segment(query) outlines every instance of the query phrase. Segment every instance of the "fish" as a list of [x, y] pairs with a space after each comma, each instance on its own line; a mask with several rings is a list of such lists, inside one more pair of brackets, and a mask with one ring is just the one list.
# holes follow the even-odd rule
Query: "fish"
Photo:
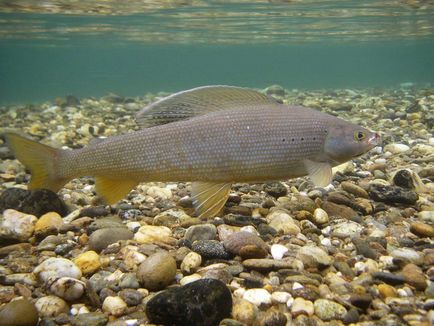
[[5, 133], [6, 142], [16, 157], [32, 174], [28, 189], [44, 188], [57, 192], [71, 179], [86, 176], [95, 177], [95, 192], [109, 204], [113, 204], [123, 198], [141, 182], [192, 182], [191, 195], [197, 216], [201, 218], [210, 218], [219, 214], [227, 200], [233, 183], [260, 183], [294, 178], [308, 175], [315, 185], [324, 187], [332, 182], [332, 167], [360, 156], [381, 143], [381, 138], [378, 133], [317, 110], [300, 106], [282, 104], [275, 99], [255, 90], [235, 86], [214, 85], [195, 88], [173, 94], [146, 106], [136, 114], [136, 122], [141, 127], [138, 131], [106, 138], [79, 149], [57, 149], [35, 141], [14, 132]]

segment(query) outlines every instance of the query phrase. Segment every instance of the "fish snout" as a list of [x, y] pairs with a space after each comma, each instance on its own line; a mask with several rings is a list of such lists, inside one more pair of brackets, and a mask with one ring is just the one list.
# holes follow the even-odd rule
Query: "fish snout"
[[382, 142], [382, 140], [381, 136], [377, 133], [373, 133], [368, 139], [368, 143], [372, 145], [373, 147], [376, 146], [381, 146]]

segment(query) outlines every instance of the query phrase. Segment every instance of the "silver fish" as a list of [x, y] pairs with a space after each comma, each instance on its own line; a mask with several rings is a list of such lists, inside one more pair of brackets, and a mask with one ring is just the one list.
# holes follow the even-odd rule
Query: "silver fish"
[[218, 214], [227, 200], [233, 182], [261, 182], [293, 178], [308, 175], [316, 185], [325, 186], [331, 182], [333, 167], [365, 153], [380, 142], [379, 135], [357, 125], [315, 110], [299, 106], [287, 106], [254, 90], [228, 86], [206, 86], [174, 94], [147, 106], [137, 114], [137, 122], [143, 129], [128, 134], [111, 137], [81, 149], [69, 150], [56, 149], [33, 141], [13, 133], [6, 133], [7, 142], [17, 157], [32, 173], [29, 189], [44, 188], [57, 191], [70, 180], [87, 174], [96, 178], [96, 192], [109, 203], [114, 203], [122, 198], [140, 182], [163, 181], [192, 181], [192, 197], [199, 217], [211, 217]]

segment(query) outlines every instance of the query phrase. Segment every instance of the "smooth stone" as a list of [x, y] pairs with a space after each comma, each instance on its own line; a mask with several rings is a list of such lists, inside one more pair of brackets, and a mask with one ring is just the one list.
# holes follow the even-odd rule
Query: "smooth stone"
[[82, 208], [79, 213], [79, 217], [91, 217], [91, 218], [107, 216], [110, 212], [105, 206], [90, 206], [88, 207]]
[[214, 240], [216, 237], [217, 233], [217, 229], [215, 225], [211, 224], [202, 224], [198, 225], [194, 225], [189, 227], [186, 232], [184, 236], [184, 238], [192, 243], [197, 240]]
[[63, 224], [63, 220], [61, 216], [56, 212], [48, 212], [40, 217], [36, 223], [35, 225], [35, 229], [34, 231], [36, 236], [46, 235], [51, 234], [57, 234]]
[[297, 258], [301, 260], [306, 267], [325, 267], [331, 265], [333, 261], [331, 257], [329, 257], [328, 253], [322, 249], [318, 247], [310, 246], [302, 246], [297, 253]]
[[71, 261], [67, 259], [63, 258], [58, 258], [52, 257], [47, 259], [40, 264], [34, 269], [33, 273], [41, 280], [46, 284], [50, 279], [66, 277], [76, 279], [80, 279], [82, 275], [81, 270]]
[[262, 271], [266, 271], [284, 269], [293, 269], [294, 267], [294, 259], [292, 258], [286, 259], [286, 258], [281, 260], [269, 259], [247, 259], [242, 262], [242, 265], [247, 269]]
[[117, 317], [121, 316], [126, 312], [127, 308], [127, 304], [123, 301], [121, 297], [117, 296], [107, 296], [103, 302], [102, 306], [102, 310], [110, 315], [117, 316]]
[[248, 301], [241, 298], [236, 298], [233, 305], [232, 314], [233, 318], [240, 322], [244, 325], [253, 325], [254, 322], [257, 318], [258, 309], [255, 305]]
[[223, 244], [216, 240], [196, 240], [192, 245], [192, 250], [197, 253], [201, 255], [204, 259], [229, 259], [232, 255], [228, 252], [227, 252]]
[[271, 294], [272, 300], [273, 302], [277, 303], [286, 304], [290, 298], [292, 298], [291, 294], [287, 292], [276, 291]]
[[415, 189], [415, 183], [412, 176], [412, 172], [406, 169], [402, 169], [402, 170], [397, 171], [393, 177], [392, 182], [397, 186], [408, 189]]
[[148, 195], [154, 198], [162, 200], [167, 200], [172, 199], [172, 192], [170, 189], [158, 187], [156, 186], [150, 186], [147, 191], [147, 195]]
[[420, 237], [434, 237], [434, 227], [428, 224], [420, 222], [412, 222], [410, 225], [410, 231]]
[[401, 259], [406, 260], [417, 265], [419, 265], [423, 263], [423, 255], [420, 253], [410, 248], [399, 248], [395, 249], [390, 252], [390, 256]]
[[291, 307], [291, 313], [293, 317], [296, 317], [302, 314], [309, 316], [312, 316], [314, 313], [314, 305], [311, 301], [303, 299], [302, 297], [298, 297], [294, 299], [294, 300]]
[[344, 306], [340, 304], [330, 300], [324, 299], [317, 299], [314, 303], [314, 309], [315, 313], [318, 317], [324, 321], [337, 320], [342, 320], [345, 316], [347, 312]]
[[280, 210], [274, 210], [268, 214], [266, 218], [269, 226], [276, 230], [278, 233], [291, 235], [295, 235], [300, 234], [301, 230], [294, 220], [289, 214], [284, 211]]
[[144, 296], [141, 292], [134, 289], [125, 289], [118, 292], [119, 298], [120, 296], [128, 306], [136, 306], [140, 304], [141, 303]]
[[341, 184], [342, 189], [349, 193], [350, 193], [356, 196], [356, 197], [367, 198], [369, 197], [367, 192], [364, 189], [357, 185], [351, 182], [345, 181], [344, 180]]
[[241, 231], [232, 234], [228, 236], [223, 243], [224, 246], [227, 251], [235, 255], [238, 255], [245, 259], [252, 258], [262, 258], [267, 256], [268, 250], [266, 243], [257, 235], [249, 232]]
[[434, 222], [434, 210], [430, 211], [426, 210], [428, 211], [422, 211], [417, 213], [418, 218], [422, 220], [423, 221], [430, 222]]
[[284, 313], [280, 312], [277, 307], [272, 307], [270, 308], [264, 312], [260, 312], [259, 316], [258, 317], [258, 325], [265, 325], [286, 326], [288, 320]]
[[404, 276], [386, 272], [373, 272], [372, 275], [373, 279], [381, 281], [387, 284], [394, 285], [399, 285], [404, 284], [406, 280], [405, 280]]
[[104, 314], [100, 312], [91, 312], [87, 313], [83, 313], [73, 317], [71, 320], [71, 325], [74, 326], [104, 326], [106, 325], [108, 321], [108, 317]]
[[189, 252], [184, 258], [182, 262], [180, 267], [182, 272], [189, 274], [195, 271], [200, 266], [202, 262], [202, 258], [198, 253], [194, 252]]
[[279, 244], [273, 244], [271, 247], [270, 251], [273, 258], [274, 259], [278, 260], [282, 259], [285, 253], [289, 251], [289, 249], [283, 245]]
[[83, 274], [92, 274], [98, 270], [102, 266], [100, 260], [100, 256], [94, 251], [87, 251], [83, 253], [82, 253], [73, 259], [73, 261], [76, 265], [81, 270]]
[[385, 153], [387, 151], [393, 154], [400, 154], [410, 150], [410, 147], [408, 145], [397, 143], [392, 143], [385, 146], [384, 149]]
[[413, 286], [418, 290], [423, 291], [427, 288], [428, 284], [428, 280], [423, 272], [417, 265], [411, 263], [406, 265], [405, 265], [401, 272], [401, 275], [403, 275], [407, 283]]
[[123, 228], [127, 227], [122, 223], [122, 221], [119, 217], [115, 216], [109, 216], [107, 217], [99, 218], [94, 221], [87, 227], [88, 233], [92, 233], [97, 230], [107, 228]]
[[357, 212], [352, 209], [352, 208], [342, 205], [337, 204], [329, 201], [325, 201], [321, 204], [321, 208], [327, 212], [330, 217], [335, 217], [347, 219], [351, 219], [358, 216]]
[[397, 296], [397, 292], [395, 288], [387, 284], [379, 284], [378, 287], [377, 287], [380, 294], [383, 298], [391, 297], [395, 297]]
[[4, 257], [9, 255], [12, 253], [23, 252], [28, 252], [31, 250], [32, 246], [31, 244], [27, 243], [18, 243], [16, 244], [8, 245], [1, 247], [0, 248], [0, 257]]
[[265, 93], [268, 95], [274, 95], [280, 97], [284, 97], [286, 93], [285, 89], [281, 86], [276, 84], [270, 86], [265, 89]]
[[358, 235], [363, 231], [363, 227], [359, 224], [355, 222], [351, 221], [347, 221], [336, 224], [332, 228], [332, 234], [337, 237], [342, 238], [352, 237]]
[[165, 252], [158, 252], [148, 257], [145, 261], [141, 263], [137, 271], [137, 276], [140, 282], [146, 289], [154, 291], [155, 290], [160, 290], [164, 288], [170, 284], [174, 279], [176, 274], [177, 268], [175, 259], [169, 254]]
[[313, 221], [316, 225], [317, 224], [321, 225], [329, 222], [329, 217], [326, 211], [321, 208], [316, 208], [313, 214]]
[[10, 239], [21, 241], [27, 241], [32, 235], [34, 231], [37, 220], [36, 216], [24, 213], [12, 209], [8, 209], [3, 212], [3, 217], [0, 221], [0, 241], [3, 239], [7, 240]]
[[272, 302], [271, 298], [271, 294], [266, 290], [261, 288], [252, 288], [254, 289], [249, 289], [244, 292], [243, 299], [246, 300], [251, 303], [258, 307], [262, 306], [263, 305], [270, 305]]
[[35, 306], [39, 313], [40, 317], [54, 317], [62, 313], [68, 313], [69, 307], [67, 303], [61, 298], [53, 295], [48, 295], [50, 296], [45, 296], [40, 298], [35, 302]]
[[74, 301], [80, 298], [84, 293], [86, 288], [85, 283], [74, 278], [68, 277], [62, 277], [57, 279], [53, 282], [49, 284], [49, 289], [51, 293], [68, 301]]
[[64, 202], [59, 198], [57, 194], [47, 189], [27, 190], [16, 188], [9, 188], [4, 190], [0, 196], [0, 213], [7, 209], [13, 209], [18, 211], [36, 216], [41, 216], [46, 213], [51, 212], [56, 212], [63, 216], [67, 215], [68, 209]]
[[369, 194], [370, 198], [374, 200], [379, 202], [413, 205], [415, 204], [419, 197], [417, 193], [411, 190], [407, 190], [399, 187], [376, 184], [371, 184], [369, 190]]
[[263, 186], [263, 190], [269, 195], [277, 199], [278, 198], [287, 195], [288, 191], [284, 184], [280, 182], [273, 182], [271, 183], [265, 183]]
[[195, 274], [188, 275], [184, 277], [179, 281], [180, 285], [185, 285], [191, 283], [200, 279], [202, 279], [202, 276], [200, 274], [194, 273]]
[[169, 244], [173, 244], [177, 241], [172, 237], [172, 231], [168, 227], [162, 226], [147, 225], [140, 227], [138, 231], [134, 235], [134, 240], [140, 243], [145, 244], [149, 243], [160, 242]]
[[190, 218], [183, 210], [179, 209], [171, 209], [164, 211], [154, 217], [153, 222], [152, 224], [156, 226], [165, 226], [171, 228], [172, 228], [176, 227], [180, 225], [182, 219], [185, 219]]
[[363, 239], [357, 238], [353, 238], [352, 241], [356, 248], [357, 253], [364, 256], [364, 257], [376, 260], [378, 256], [377, 252], [374, 250], [369, 246], [369, 242]]
[[146, 306], [146, 314], [151, 322], [157, 324], [184, 326], [206, 326], [217, 325], [224, 318], [230, 317], [232, 308], [232, 298], [230, 290], [220, 281], [212, 279], [202, 279], [177, 288], [172, 288], [159, 293], [149, 300]]
[[127, 240], [132, 239], [134, 235], [131, 231], [126, 228], [122, 227], [117, 227], [115, 228], [105, 228], [99, 229], [95, 231], [90, 235], [88, 244], [90, 249], [96, 252], [100, 252], [104, 249], [108, 247], [108, 246], [121, 240]]
[[19, 299], [10, 302], [0, 308], [0, 320], [4, 326], [37, 326], [39, 317], [37, 309], [31, 302], [26, 299]]
[[350, 296], [350, 301], [352, 305], [365, 311], [369, 308], [373, 299], [373, 297], [369, 294], [359, 294], [355, 293]]

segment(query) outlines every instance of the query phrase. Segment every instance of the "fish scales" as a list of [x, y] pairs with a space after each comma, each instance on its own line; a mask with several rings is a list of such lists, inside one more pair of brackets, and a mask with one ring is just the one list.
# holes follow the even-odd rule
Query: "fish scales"
[[73, 171], [77, 174], [104, 175], [108, 173], [118, 177], [133, 177], [148, 181], [193, 181], [197, 180], [214, 181], [257, 181], [298, 176], [306, 173], [304, 169], [293, 176], [289, 165], [299, 165], [301, 160], [321, 156], [321, 149], [324, 142], [327, 119], [323, 119], [313, 110], [291, 108], [281, 106], [277, 108], [270, 108], [265, 116], [263, 107], [218, 112], [188, 120], [155, 127], [124, 135], [111, 138], [97, 144], [77, 151], [66, 152], [60, 173], [69, 178], [68, 171]]

